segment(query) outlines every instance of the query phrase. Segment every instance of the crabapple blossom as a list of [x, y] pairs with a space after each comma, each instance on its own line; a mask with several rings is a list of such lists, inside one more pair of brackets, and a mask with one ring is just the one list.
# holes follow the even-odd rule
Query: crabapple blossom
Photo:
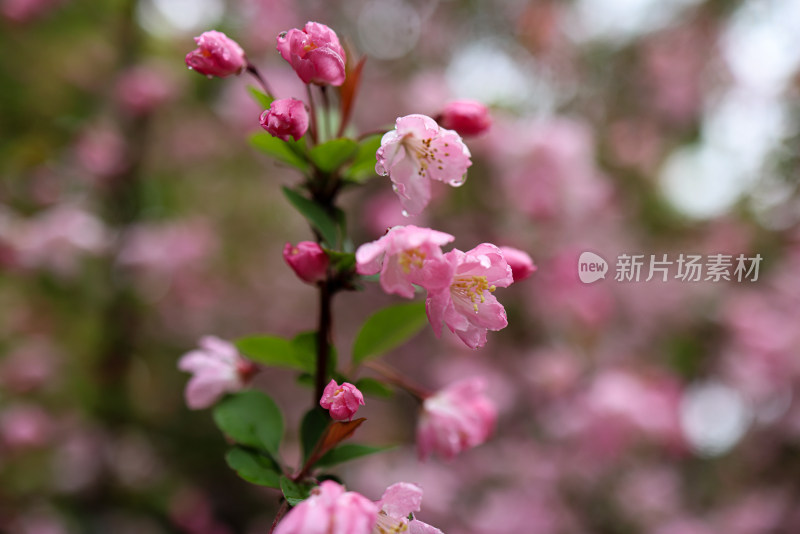
[[284, 248], [283, 255], [284, 259], [300, 279], [310, 284], [314, 284], [325, 279], [329, 262], [329, 258], [319, 244], [311, 241], [303, 241], [294, 246], [287, 242]]
[[213, 405], [222, 395], [239, 391], [243, 388], [256, 369], [255, 365], [241, 356], [234, 345], [222, 339], [212, 336], [205, 336], [199, 340], [199, 350], [193, 350], [182, 356], [178, 363], [178, 368], [183, 371], [193, 373], [193, 377], [188, 382], [185, 391], [185, 398], [189, 409], [202, 409]]
[[308, 128], [309, 122], [308, 113], [303, 102], [292, 98], [277, 99], [270, 104], [270, 108], [264, 111], [260, 118], [261, 127], [272, 135], [285, 141], [289, 141], [290, 138], [298, 140], [304, 136]]
[[492, 294], [497, 287], [507, 287], [513, 282], [512, 271], [499, 248], [489, 243], [484, 243], [465, 253], [455, 248], [442, 256], [450, 267], [448, 283], [439, 285], [439, 290], [429, 290], [426, 305], [427, 314], [437, 336], [441, 335], [442, 326], [446, 325], [454, 333], [468, 346], [472, 349], [482, 347], [486, 342], [487, 330], [500, 330], [508, 326], [505, 309]]
[[486, 383], [482, 378], [476, 377], [457, 381], [424, 400], [417, 428], [417, 450], [420, 458], [425, 459], [435, 452], [447, 459], [451, 459], [461, 452], [485, 442], [494, 430], [497, 417], [496, 409], [491, 400], [485, 395]]
[[326, 25], [314, 22], [307, 22], [302, 30], [295, 28], [282, 33], [277, 38], [277, 49], [285, 60], [290, 63], [292, 67], [303, 82], [307, 84], [328, 85], [339, 86], [343, 84], [346, 76], [346, 55], [335, 32]]
[[247, 66], [247, 60], [243, 49], [234, 41], [221, 32], [217, 31], [208, 31], [194, 38], [198, 48], [188, 53], [185, 58], [186, 65], [191, 69], [209, 77], [226, 77], [230, 75], [241, 73]]
[[441, 119], [441, 126], [448, 129], [454, 130], [463, 136], [474, 136], [482, 133], [488, 130], [491, 125], [491, 118], [487, 107], [483, 104], [474, 100], [456, 100], [448, 103], [442, 112]]
[[449, 265], [443, 261], [443, 255], [440, 247], [454, 240], [452, 235], [430, 229], [410, 225], [393, 227], [383, 236], [375, 241], [361, 245], [356, 252], [357, 273], [368, 275], [380, 272], [380, 284], [384, 291], [412, 299], [414, 295], [414, 284], [418, 284], [426, 289], [439, 288], [443, 280], [446, 286], [449, 273]]
[[400, 482], [392, 485], [387, 488], [381, 498], [376, 504], [381, 508], [372, 534], [382, 534], [408, 531], [411, 534], [442, 534], [441, 530], [418, 520], [408, 517], [420, 510], [423, 492], [421, 488], [415, 484]]
[[343, 486], [331, 480], [325, 480], [316, 488], [312, 492], [311, 496], [291, 509], [275, 529], [275, 534], [371, 534], [378, 515], [378, 507], [370, 500], [356, 492], [347, 492]]
[[511, 268], [514, 282], [518, 282], [527, 278], [538, 269], [529, 254], [521, 250], [511, 247], [503, 246], [505, 247], [499, 247], [506, 261]]
[[431, 117], [417, 114], [397, 118], [395, 129], [386, 133], [382, 138], [381, 145], [376, 154], [377, 162], [375, 169], [380, 176], [389, 176], [406, 215], [415, 215], [421, 212], [431, 199], [431, 180], [441, 181], [455, 187], [462, 185], [465, 181], [467, 169], [471, 164], [471, 154], [459, 135], [454, 131], [442, 128]]
[[339, 385], [333, 378], [324, 389], [320, 402], [320, 406], [329, 411], [332, 418], [337, 421], [350, 421], [357, 411], [359, 406], [365, 405], [364, 399], [362, 393], [353, 384], [345, 382]]

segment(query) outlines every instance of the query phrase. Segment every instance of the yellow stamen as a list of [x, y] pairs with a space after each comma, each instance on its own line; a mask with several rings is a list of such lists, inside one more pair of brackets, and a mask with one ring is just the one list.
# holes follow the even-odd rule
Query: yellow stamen
[[468, 276], [464, 277], [457, 277], [451, 286], [451, 291], [463, 298], [467, 298], [472, 302], [475, 313], [479, 311], [478, 307], [479, 303], [485, 303], [485, 298], [484, 291], [494, 292], [496, 289], [496, 285], [489, 285], [486, 276]]

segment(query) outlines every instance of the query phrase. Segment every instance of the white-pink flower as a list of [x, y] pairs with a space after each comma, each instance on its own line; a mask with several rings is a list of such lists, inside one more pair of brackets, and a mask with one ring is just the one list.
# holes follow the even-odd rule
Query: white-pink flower
[[314, 489], [311, 496], [294, 507], [277, 526], [274, 534], [371, 534], [378, 514], [378, 507], [370, 500], [356, 492], [347, 492], [343, 486], [331, 480], [326, 480], [321, 483], [319, 487]]
[[346, 382], [340, 385], [333, 378], [324, 389], [320, 402], [320, 406], [324, 409], [328, 410], [332, 418], [337, 421], [350, 421], [357, 411], [359, 407], [365, 405], [363, 394], [353, 384]]
[[376, 523], [371, 534], [381, 534], [407, 532], [411, 534], [442, 534], [441, 530], [414, 518], [412, 514], [420, 510], [423, 493], [422, 489], [415, 484], [400, 482], [388, 487], [377, 504], [380, 508]]
[[471, 164], [471, 153], [456, 131], [441, 128], [431, 117], [419, 114], [413, 114], [396, 119], [396, 129], [386, 133], [381, 140], [381, 145], [376, 154], [377, 159], [376, 172], [382, 176], [388, 175], [393, 183], [393, 189], [399, 197], [405, 215], [415, 215], [420, 213], [429, 202], [431, 197], [431, 187], [430, 180], [437, 180], [453, 186], [461, 186], [465, 181], [467, 169]]
[[255, 365], [241, 356], [234, 345], [222, 339], [212, 336], [207, 336], [200, 339], [199, 344], [199, 350], [193, 350], [182, 356], [178, 363], [178, 369], [194, 374], [187, 384], [185, 391], [185, 398], [189, 409], [201, 409], [212, 406], [223, 394], [237, 392], [243, 388], [256, 369]]
[[486, 383], [482, 378], [475, 377], [456, 382], [425, 399], [417, 428], [417, 444], [418, 454], [421, 459], [429, 457], [432, 453], [436, 453], [447, 459], [451, 459], [464, 450], [480, 445], [488, 439], [495, 427], [497, 416], [496, 408], [490, 399], [485, 395]]
[[498, 331], [508, 326], [504, 307], [498, 302], [493, 293], [497, 287], [508, 287], [513, 281], [512, 271], [499, 248], [489, 243], [484, 243], [465, 253], [455, 248], [443, 256], [450, 268], [447, 284], [438, 284], [441, 289], [428, 291], [426, 306], [427, 314], [437, 336], [441, 335], [442, 326], [446, 325], [454, 333], [468, 346], [472, 349], [482, 347], [486, 342], [487, 330]]
[[414, 283], [426, 289], [439, 288], [443, 282], [447, 285], [450, 268], [443, 260], [443, 255], [440, 247], [455, 240], [452, 235], [430, 229], [410, 225], [391, 228], [384, 236], [373, 242], [361, 245], [356, 252], [357, 273], [368, 275], [374, 274], [380, 271], [380, 284], [384, 291], [412, 299], [414, 295]]

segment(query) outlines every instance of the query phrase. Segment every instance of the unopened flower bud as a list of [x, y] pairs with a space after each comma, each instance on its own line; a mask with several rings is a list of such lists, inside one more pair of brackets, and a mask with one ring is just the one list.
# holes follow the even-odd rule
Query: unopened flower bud
[[459, 100], [448, 103], [443, 110], [440, 122], [441, 126], [447, 129], [454, 130], [462, 136], [474, 136], [482, 133], [488, 130], [491, 125], [491, 118], [488, 110], [486, 106], [478, 101], [470, 100]]
[[320, 406], [329, 411], [332, 418], [338, 421], [349, 421], [356, 413], [359, 407], [365, 404], [362, 393], [352, 384], [345, 382], [340, 386], [335, 380], [331, 380], [324, 390], [320, 402]]
[[215, 31], [208, 31], [193, 39], [199, 47], [186, 55], [185, 62], [189, 68], [209, 77], [224, 77], [242, 72], [247, 67], [247, 61], [243, 49], [234, 41], [221, 32]]
[[538, 269], [530, 256], [524, 251], [511, 247], [499, 247], [506, 261], [511, 268], [514, 282], [518, 282], [527, 278]]
[[335, 32], [330, 28], [322, 24], [314, 22], [308, 22], [302, 30], [296, 28], [280, 34], [277, 38], [277, 49], [285, 60], [290, 63], [292, 67], [303, 82], [309, 84], [341, 86], [344, 82], [346, 74], [346, 55]]
[[310, 284], [315, 284], [326, 279], [329, 260], [327, 255], [317, 243], [309, 241], [303, 241], [294, 246], [290, 243], [286, 243], [283, 252], [284, 259], [300, 279]]
[[260, 118], [261, 127], [275, 137], [287, 141], [291, 138], [298, 141], [306, 133], [309, 123], [309, 117], [303, 102], [292, 98], [284, 98], [272, 102], [269, 109], [264, 111]]

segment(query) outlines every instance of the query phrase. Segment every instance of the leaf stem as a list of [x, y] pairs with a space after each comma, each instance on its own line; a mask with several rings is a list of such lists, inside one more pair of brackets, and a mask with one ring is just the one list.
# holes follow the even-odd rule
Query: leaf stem
[[431, 392], [411, 382], [397, 370], [386, 364], [378, 361], [363, 362], [363, 366], [372, 370], [379, 374], [390, 383], [395, 385], [405, 390], [421, 402], [432, 395]]
[[328, 279], [320, 283], [319, 288], [319, 314], [317, 334], [317, 350], [314, 397], [312, 405], [316, 405], [321, 399], [327, 380], [327, 371], [330, 348], [330, 344], [332, 325], [331, 305], [332, 297], [330, 273]]
[[266, 80], [252, 63], [248, 62], [246, 67], [246, 71], [252, 75], [259, 83], [264, 91], [269, 97], [274, 99], [275, 97], [270, 88]]
[[310, 126], [310, 132], [311, 138], [313, 145], [316, 145], [318, 140], [317, 129], [317, 115], [316, 108], [312, 94], [310, 84], [306, 84], [307, 97], [309, 102], [311, 123]]

